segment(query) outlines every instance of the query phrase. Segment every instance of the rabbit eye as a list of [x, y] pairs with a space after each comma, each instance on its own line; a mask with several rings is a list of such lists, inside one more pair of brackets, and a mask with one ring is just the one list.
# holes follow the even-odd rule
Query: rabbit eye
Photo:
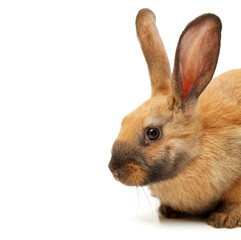
[[146, 135], [149, 141], [153, 141], [159, 138], [160, 134], [160, 130], [157, 128], [149, 128], [146, 133]]

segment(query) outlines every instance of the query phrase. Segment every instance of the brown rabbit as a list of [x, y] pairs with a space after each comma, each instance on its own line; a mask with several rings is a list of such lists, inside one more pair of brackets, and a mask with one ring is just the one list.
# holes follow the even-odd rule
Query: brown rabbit
[[198, 216], [208, 216], [207, 223], [215, 227], [225, 227], [230, 228], [241, 226], [241, 69], [229, 71], [217, 77], [209, 84], [215, 70], [219, 54], [221, 33], [221, 20], [213, 14], [205, 14], [190, 22], [181, 35], [177, 46], [173, 72], [171, 76], [169, 62], [163, 44], [155, 24], [155, 15], [148, 9], [141, 9], [138, 14], [136, 20], [137, 34], [148, 66], [152, 90], [151, 98], [123, 119], [120, 133], [112, 148], [112, 156], [109, 167], [115, 178], [124, 184], [131, 186], [139, 186], [148, 185], [153, 195], [161, 200], [160, 212], [166, 217], [181, 217], [185, 215]]

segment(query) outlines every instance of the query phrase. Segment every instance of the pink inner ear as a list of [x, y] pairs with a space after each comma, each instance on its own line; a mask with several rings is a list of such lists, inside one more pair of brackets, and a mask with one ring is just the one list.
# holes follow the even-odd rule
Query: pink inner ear
[[211, 32], [210, 29], [210, 25], [203, 25], [202, 27], [190, 29], [183, 37], [181, 45], [180, 58], [179, 57], [182, 68], [183, 92], [183, 99], [185, 99], [187, 93], [194, 83], [199, 77], [202, 73], [205, 67], [207, 51], [206, 51]]
[[193, 85], [193, 81], [191, 81], [192, 79], [187, 73], [184, 77], [183, 75], [183, 87], [182, 85], [183, 89], [183, 95], [182, 99], [184, 100], [188, 91], [192, 86]]

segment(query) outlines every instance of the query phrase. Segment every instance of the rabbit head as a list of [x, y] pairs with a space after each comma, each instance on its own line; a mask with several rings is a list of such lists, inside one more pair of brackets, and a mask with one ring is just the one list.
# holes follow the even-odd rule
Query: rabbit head
[[155, 15], [148, 9], [143, 9], [139, 11], [136, 20], [136, 25], [137, 33], [147, 64], [150, 76], [152, 93], [150, 99], [145, 102], [135, 110], [123, 119], [119, 135], [112, 148], [112, 156], [109, 165], [110, 170], [115, 178], [126, 185], [144, 185], [172, 178], [178, 174], [189, 161], [199, 155], [201, 148], [200, 138], [202, 134], [202, 126], [198, 117], [197, 109], [198, 101], [200, 95], [212, 78], [217, 62], [220, 48], [221, 28], [221, 22], [219, 18], [212, 14], [206, 14], [199, 17], [188, 24], [181, 35], [176, 50], [173, 73], [171, 74], [169, 62], [161, 39], [155, 24]]

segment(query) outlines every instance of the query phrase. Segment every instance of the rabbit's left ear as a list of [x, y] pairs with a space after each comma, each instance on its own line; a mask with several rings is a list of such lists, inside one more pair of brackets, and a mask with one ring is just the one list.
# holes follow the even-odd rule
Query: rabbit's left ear
[[215, 70], [218, 59], [220, 47], [221, 31], [222, 26], [219, 18], [213, 14], [204, 14], [194, 20], [187, 25], [180, 37], [176, 51], [172, 81], [172, 85], [174, 92], [176, 103], [179, 108], [185, 108], [196, 103], [199, 96], [211, 80]]
[[170, 94], [171, 86], [171, 72], [168, 58], [162, 41], [155, 23], [155, 15], [151, 10], [147, 9], [141, 9], [137, 15], [136, 20], [136, 25], [137, 35], [139, 39], [143, 53], [145, 57], [148, 67], [151, 82], [152, 92], [152, 96], [159, 94], [168, 95]]

